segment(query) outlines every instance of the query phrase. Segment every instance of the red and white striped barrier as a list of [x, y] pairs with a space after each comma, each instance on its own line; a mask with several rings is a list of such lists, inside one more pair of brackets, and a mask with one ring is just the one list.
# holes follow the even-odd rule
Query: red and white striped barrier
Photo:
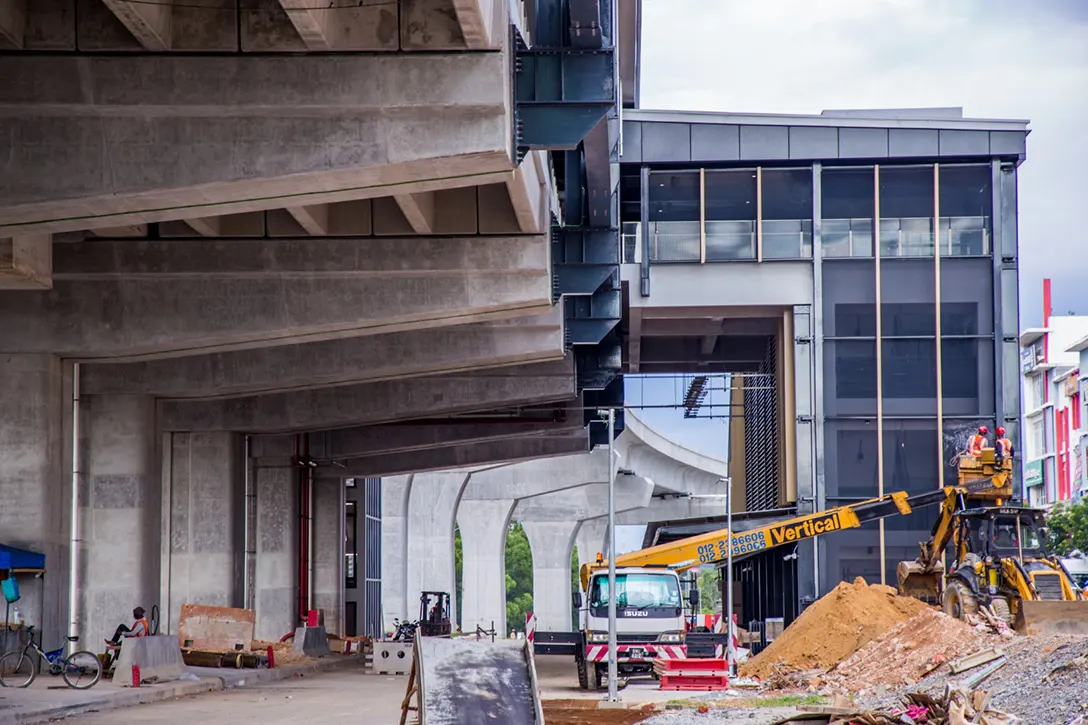
[[526, 627], [525, 629], [527, 641], [531, 644], [535, 641], [535, 631], [537, 622], [535, 614], [532, 612], [526, 612]]
[[[686, 648], [682, 645], [663, 645], [655, 644], [637, 645], [617, 644], [617, 659], [635, 662], [658, 659], [667, 660], [686, 659]], [[608, 660], [608, 644], [599, 645], [595, 644], [586, 646], [586, 662], [603, 662]], [[638, 656], [632, 657], [632, 650], [639, 650]]]

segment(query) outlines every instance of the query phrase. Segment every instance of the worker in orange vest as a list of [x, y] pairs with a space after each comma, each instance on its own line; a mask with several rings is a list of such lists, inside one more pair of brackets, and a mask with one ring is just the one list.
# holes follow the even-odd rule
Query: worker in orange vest
[[1011, 441], [1005, 436], [1006, 432], [1004, 428], [999, 426], [995, 431], [997, 438], [995, 441], [995, 457], [999, 461], [1007, 457], [1011, 459], [1014, 453]]
[[986, 426], [980, 426], [976, 434], [971, 436], [967, 451], [968, 455], [975, 457], [981, 456], [982, 449], [987, 447], [988, 442], [986, 436], [989, 430]]
[[148, 621], [145, 617], [145, 611], [142, 607], [138, 606], [132, 612], [135, 622], [131, 628], [124, 624], [119, 625], [112, 639], [107, 639], [106, 644], [112, 647], [119, 647], [123, 638], [145, 637], [150, 634]]

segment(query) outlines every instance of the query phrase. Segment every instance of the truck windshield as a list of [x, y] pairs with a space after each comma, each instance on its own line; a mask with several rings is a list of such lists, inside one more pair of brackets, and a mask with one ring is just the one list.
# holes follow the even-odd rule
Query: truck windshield
[[[646, 609], [653, 607], [667, 607], [672, 608], [681, 607], [681, 598], [678, 581], [674, 576], [663, 574], [616, 574], [617, 607]], [[590, 596], [590, 606], [594, 608], [606, 607], [609, 603], [608, 577], [600, 576], [594, 578]]]

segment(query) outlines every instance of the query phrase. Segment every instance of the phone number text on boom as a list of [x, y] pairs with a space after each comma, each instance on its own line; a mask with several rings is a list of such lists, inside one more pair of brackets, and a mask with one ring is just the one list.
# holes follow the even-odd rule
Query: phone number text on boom
[[[758, 531], [745, 534], [739, 534], [732, 537], [733, 556], [736, 556], [761, 550], [766, 548], [765, 531]], [[698, 551], [699, 560], [701, 564], [719, 561], [728, 557], [728, 552], [725, 538], [699, 546]]]

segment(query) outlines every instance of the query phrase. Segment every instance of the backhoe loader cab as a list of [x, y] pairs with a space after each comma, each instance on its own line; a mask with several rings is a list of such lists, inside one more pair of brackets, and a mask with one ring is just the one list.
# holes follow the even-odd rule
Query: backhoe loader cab
[[1058, 559], [1047, 550], [1044, 517], [1042, 510], [1013, 506], [992, 506], [966, 509], [953, 513], [953, 562], [949, 568], [941, 601], [946, 613], [960, 619], [976, 614], [980, 606], [986, 606], [998, 617], [1019, 631], [1083, 632], [1088, 622], [1077, 621], [1088, 615], [1079, 590]]

